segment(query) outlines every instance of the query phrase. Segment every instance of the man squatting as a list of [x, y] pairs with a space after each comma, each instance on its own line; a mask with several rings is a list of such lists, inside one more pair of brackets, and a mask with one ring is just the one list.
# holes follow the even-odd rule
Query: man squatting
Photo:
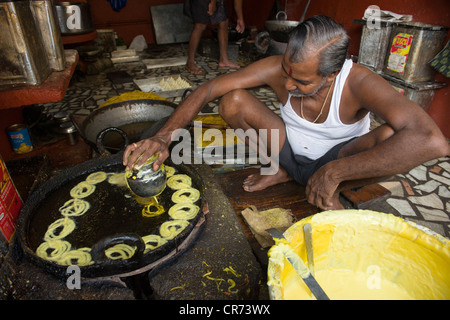
[[[254, 174], [248, 177], [243, 184], [244, 191], [253, 192], [293, 179], [306, 186], [307, 201], [323, 210], [339, 209], [344, 208], [339, 201], [339, 191], [375, 182], [392, 175], [407, 171], [426, 161], [449, 154], [449, 145], [439, 128], [422, 108], [399, 93], [383, 78], [370, 70], [347, 59], [349, 39], [344, 28], [329, 17], [315, 16], [298, 25], [292, 32], [284, 55], [271, 56], [260, 60], [240, 70], [220, 76], [200, 86], [178, 107], [164, 126], [155, 136], [127, 146], [123, 156], [123, 163], [130, 168], [135, 162], [138, 166], [155, 153], [159, 157], [154, 167], [159, 166], [168, 156], [172, 133], [179, 128], [184, 128], [208, 102], [221, 97], [219, 113], [233, 129], [253, 130], [267, 129], [269, 138], [272, 130], [278, 130], [279, 154], [270, 157], [278, 156], [279, 170], [271, 175]], [[245, 89], [266, 85], [273, 89], [281, 103], [281, 118]], [[369, 131], [369, 112], [378, 115], [386, 123]], [[266, 150], [271, 150], [271, 139], [265, 139]]]

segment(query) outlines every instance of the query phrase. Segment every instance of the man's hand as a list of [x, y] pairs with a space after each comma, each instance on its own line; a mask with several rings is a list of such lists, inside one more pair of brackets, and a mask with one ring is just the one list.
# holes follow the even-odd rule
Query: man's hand
[[310, 204], [314, 205], [323, 210], [327, 210], [336, 209], [336, 205], [340, 205], [333, 202], [336, 200], [335, 195], [339, 182], [334, 180], [331, 175], [330, 162], [320, 168], [312, 175], [308, 181], [306, 188], [306, 194], [307, 200]]
[[208, 8], [208, 13], [211, 17], [213, 15], [217, 8], [216, 1], [217, 0], [213, 0], [211, 1], [210, 2]]
[[124, 152], [123, 159], [123, 163], [127, 170], [131, 170], [133, 167], [137, 167], [142, 165], [154, 154], [159, 155], [153, 166], [155, 172], [168, 157], [169, 153], [168, 148], [171, 142], [161, 136], [155, 135], [155, 136], [139, 141], [139, 142], [128, 145]]
[[243, 33], [245, 30], [245, 23], [243, 19], [239, 19], [237, 20], [236, 31], [239, 33]]

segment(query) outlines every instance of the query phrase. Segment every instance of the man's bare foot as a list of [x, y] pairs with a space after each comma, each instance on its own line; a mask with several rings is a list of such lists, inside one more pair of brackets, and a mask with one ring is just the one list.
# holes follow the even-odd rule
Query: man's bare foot
[[198, 75], [202, 75], [206, 74], [206, 71], [198, 67], [194, 64], [186, 64], [185, 68], [189, 73]]
[[243, 185], [244, 191], [251, 192], [263, 190], [268, 187], [285, 182], [292, 180], [292, 179], [283, 168], [279, 168], [278, 172], [272, 175], [253, 174], [249, 176], [244, 180]]
[[229, 61], [220, 61], [219, 63], [219, 67], [224, 68], [239, 69], [240, 67], [240, 66], [236, 64], [231, 61], [227, 60]]

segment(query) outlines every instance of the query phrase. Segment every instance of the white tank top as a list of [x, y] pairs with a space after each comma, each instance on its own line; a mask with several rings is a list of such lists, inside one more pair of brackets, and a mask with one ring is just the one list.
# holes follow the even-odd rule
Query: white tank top
[[340, 72], [336, 78], [329, 112], [326, 120], [322, 123], [313, 123], [306, 120], [297, 115], [290, 104], [291, 95], [289, 95], [286, 105], [281, 106], [281, 115], [285, 125], [288, 140], [295, 155], [302, 155], [314, 160], [322, 156], [334, 146], [351, 138], [360, 136], [368, 132], [370, 127], [370, 118], [369, 113], [362, 119], [355, 123], [351, 124], [343, 124], [340, 119], [339, 114], [339, 106], [344, 86], [353, 64], [352, 60], [348, 58], [345, 62]]

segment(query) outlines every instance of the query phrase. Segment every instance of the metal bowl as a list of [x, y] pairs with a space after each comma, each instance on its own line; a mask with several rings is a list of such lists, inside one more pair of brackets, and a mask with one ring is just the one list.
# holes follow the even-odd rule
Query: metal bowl
[[144, 165], [139, 168], [131, 170], [126, 172], [126, 180], [129, 188], [138, 196], [145, 198], [153, 197], [158, 195], [164, 191], [166, 184], [166, 173], [164, 165], [160, 166], [158, 170], [155, 171], [153, 168], [153, 163], [156, 161], [157, 157], [151, 157]]
[[265, 26], [270, 35], [275, 41], [282, 42], [288, 42], [290, 33], [299, 23], [299, 21], [277, 20], [269, 20], [265, 22]]

